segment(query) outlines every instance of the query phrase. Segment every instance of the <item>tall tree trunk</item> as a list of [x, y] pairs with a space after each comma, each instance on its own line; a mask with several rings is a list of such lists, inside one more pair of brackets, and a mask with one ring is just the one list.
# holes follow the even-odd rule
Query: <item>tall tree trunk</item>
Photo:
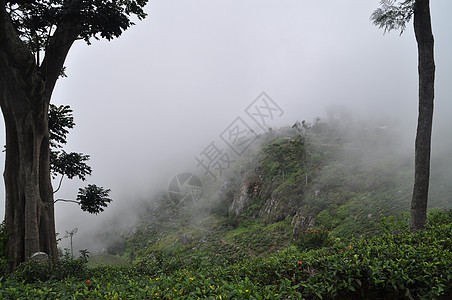
[[14, 69], [10, 72], [3, 72], [2, 79], [0, 104], [4, 115], [6, 131], [6, 157], [4, 175], [6, 196], [5, 223], [9, 235], [8, 244], [8, 256], [11, 260], [11, 266], [13, 270], [35, 252], [43, 251], [50, 255], [53, 259], [57, 259], [57, 248], [55, 234], [53, 194], [50, 176], [48, 115], [49, 101], [45, 99], [39, 85], [43, 86], [43, 82], [35, 81], [36, 86], [23, 89], [20, 84], [23, 78], [17, 76]]
[[43, 62], [39, 66], [30, 50], [19, 37], [5, 8], [5, 0], [0, 0], [0, 105], [4, 116], [6, 131], [6, 156], [4, 176], [6, 194], [5, 219], [8, 235], [8, 254], [11, 261], [12, 270], [32, 254], [39, 251], [46, 252], [53, 260], [57, 260], [57, 251], [54, 216], [54, 205], [50, 174], [50, 160], [48, 114], [49, 105], [52, 93], [70, 48], [81, 32], [81, 28], [74, 19], [69, 18], [66, 23], [62, 21], [48, 41]]
[[419, 98], [419, 111], [415, 147], [415, 174], [413, 194], [411, 205], [411, 214], [410, 227], [411, 231], [421, 230], [425, 228], [427, 212], [427, 207], [429, 186], [430, 164], [432, 123], [433, 119], [434, 93], [435, 66], [434, 59], [434, 39], [432, 33], [429, 0], [416, 0], [414, 10], [414, 29], [418, 47]]
[[31, 52], [18, 37], [7, 14], [4, 9], [4, 3], [0, 9], [0, 105], [4, 116], [6, 132], [6, 155], [4, 175], [5, 185], [5, 222], [8, 235], [8, 256], [12, 270], [34, 253], [40, 251], [46, 252], [53, 259], [57, 259], [57, 249], [55, 231], [53, 197], [50, 174], [50, 159], [48, 117], [49, 102], [52, 89], [46, 89], [47, 83], [39, 69]]

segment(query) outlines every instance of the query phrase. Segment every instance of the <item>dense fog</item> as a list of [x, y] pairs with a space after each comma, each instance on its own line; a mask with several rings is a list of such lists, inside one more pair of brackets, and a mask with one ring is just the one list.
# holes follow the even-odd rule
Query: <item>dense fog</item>
[[[297, 120], [328, 120], [329, 112], [343, 113], [351, 120], [378, 120], [379, 126], [394, 126], [403, 143], [397, 147], [408, 156], [412, 156], [417, 114], [417, 49], [411, 23], [402, 35], [397, 32], [386, 33], [372, 25], [369, 17], [381, 1], [260, 1], [256, 0], [238, 1], [172, 1], [154, 0], [146, 8], [149, 16], [125, 32], [119, 39], [111, 41], [94, 41], [89, 47], [81, 40], [73, 46], [66, 63], [68, 77], [59, 80], [53, 96], [53, 104], [69, 104], [73, 108], [76, 126], [69, 134], [66, 150], [90, 154], [93, 174], [86, 182], [64, 179], [62, 188], [54, 198], [75, 199], [79, 187], [92, 183], [111, 189], [112, 204], [99, 216], [84, 214], [74, 203], [56, 203], [56, 226], [61, 235], [74, 228], [79, 228], [77, 235], [81, 237], [97, 230], [105, 220], [116, 217], [118, 225], [126, 226], [134, 221], [134, 210], [139, 203], [166, 189], [171, 179], [178, 174], [199, 168], [196, 158], [213, 142], [226, 148], [222, 134], [237, 121], [258, 133], [271, 127], [290, 126]], [[452, 20], [448, 15], [452, 9], [450, 0], [438, 0], [431, 3], [437, 69], [433, 142], [433, 158], [451, 153], [452, 75], [451, 38]], [[249, 107], [261, 99], [262, 91], [277, 109], [262, 129], [249, 114]], [[4, 215], [4, 185], [0, 186], [0, 214]], [[3, 118], [0, 124], [0, 142], [5, 144]], [[452, 179], [442, 176], [443, 184], [452, 184]], [[4, 164], [4, 152], [0, 156], [0, 169]], [[76, 249], [91, 247], [80, 242]], [[61, 241], [66, 247], [68, 238]]]

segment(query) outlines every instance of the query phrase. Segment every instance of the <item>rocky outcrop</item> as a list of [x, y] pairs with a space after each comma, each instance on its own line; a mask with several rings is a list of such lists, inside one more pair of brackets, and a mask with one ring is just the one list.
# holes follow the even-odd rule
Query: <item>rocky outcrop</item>
[[307, 229], [308, 228], [313, 227], [315, 223], [315, 218], [310, 216], [304, 216], [297, 212], [295, 216], [293, 218], [291, 224], [293, 227], [293, 236], [296, 236], [301, 232]]
[[250, 196], [248, 192], [249, 188], [247, 183], [242, 183], [239, 192], [234, 198], [232, 203], [229, 208], [229, 213], [234, 213], [232, 214], [238, 215], [242, 213], [242, 212], [246, 207], [250, 199]]

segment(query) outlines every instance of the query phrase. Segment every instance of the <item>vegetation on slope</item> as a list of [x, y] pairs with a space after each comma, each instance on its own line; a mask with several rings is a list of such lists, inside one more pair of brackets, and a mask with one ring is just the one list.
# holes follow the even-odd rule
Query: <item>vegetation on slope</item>
[[5, 299], [17, 298], [36, 299], [216, 299], [286, 299], [290, 298], [305, 299], [450, 299], [452, 292], [452, 211], [434, 211], [429, 217], [429, 229], [410, 234], [399, 222], [385, 222], [391, 232], [372, 237], [345, 241], [335, 240], [331, 246], [305, 252], [292, 246], [279, 253], [263, 258], [247, 258], [239, 262], [229, 262], [193, 252], [189, 257], [177, 255], [166, 256], [162, 254], [149, 257], [132, 267], [104, 267], [88, 268], [80, 266], [80, 260], [64, 259], [66, 273], [62, 274], [61, 268], [46, 264], [25, 264], [12, 276], [3, 278], [0, 282], [0, 298]]
[[[211, 182], [204, 178], [204, 198], [192, 207], [175, 205], [165, 193], [151, 201], [142, 203], [137, 213], [138, 223], [134, 228], [105, 231], [98, 238], [114, 242], [107, 248], [111, 256], [91, 257], [87, 266], [81, 259], [63, 257], [58, 265], [26, 263], [14, 275], [0, 274], [0, 298], [55, 299], [134, 299], [198, 299], [285, 299], [289, 298], [330, 299], [449, 299], [452, 295], [452, 211], [433, 210], [429, 216], [429, 226], [426, 231], [408, 233], [407, 214], [412, 186], [412, 167], [410, 155], [404, 155], [396, 130], [367, 123], [356, 126], [339, 122], [324, 123], [316, 122], [312, 127], [307, 124], [271, 131], [261, 137], [261, 145], [241, 157], [222, 181]], [[430, 205], [450, 208], [451, 186], [434, 180]], [[104, 266], [111, 258], [115, 255], [115, 266]], [[444, 168], [435, 175], [444, 178], [448, 171]], [[0, 234], [0, 250], [5, 237]]]
[[[229, 175], [220, 182], [207, 182], [203, 198], [194, 207], [180, 207], [171, 202], [165, 194], [157, 199], [140, 205], [138, 226], [127, 234], [123, 234], [125, 251], [123, 257], [138, 257], [152, 255], [161, 251], [168, 253], [190, 253], [199, 251], [211, 254], [241, 257], [267, 255], [296, 244], [301, 234], [310, 229], [325, 229], [337, 238], [350, 238], [379, 233], [378, 225], [382, 216], [396, 215], [409, 210], [412, 187], [412, 156], [405, 153], [403, 144], [399, 139], [397, 128], [376, 123], [364, 123], [352, 124], [341, 121], [322, 123], [317, 120], [312, 126], [304, 122], [302, 126], [269, 131], [261, 137], [261, 146], [241, 157], [231, 169]], [[451, 185], [435, 185], [429, 205], [450, 208]]]

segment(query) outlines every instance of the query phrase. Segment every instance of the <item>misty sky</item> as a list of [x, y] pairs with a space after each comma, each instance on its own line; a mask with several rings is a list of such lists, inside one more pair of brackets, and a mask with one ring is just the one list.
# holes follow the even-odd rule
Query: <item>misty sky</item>
[[[165, 190], [170, 178], [197, 165], [194, 158], [213, 141], [219, 141], [219, 136], [238, 116], [248, 122], [244, 110], [264, 90], [285, 113], [273, 121], [272, 126], [291, 125], [297, 120], [312, 120], [316, 117], [324, 118], [326, 107], [342, 106], [361, 118], [387, 117], [404, 120], [411, 130], [407, 135], [414, 137], [417, 113], [417, 49], [411, 23], [403, 35], [395, 31], [383, 36], [383, 31], [372, 25], [369, 18], [373, 10], [379, 6], [379, 0], [353, 1], [320, 0], [316, 1], [294, 0], [263, 1], [259, 0], [152, 0], [146, 8], [148, 17], [114, 41], [94, 41], [90, 47], [81, 41], [73, 46], [66, 63], [68, 77], [58, 81], [53, 98], [54, 104], [68, 104], [73, 108], [76, 126], [69, 136], [66, 150], [90, 154], [93, 176], [85, 182], [65, 180], [56, 198], [75, 199], [79, 187], [92, 183], [112, 189], [113, 203], [101, 218], [84, 213], [74, 204], [56, 203], [57, 232], [63, 232], [78, 226], [79, 232], [88, 231], [94, 223], [132, 205], [134, 199], [143, 199], [157, 189]], [[435, 128], [447, 128], [452, 114], [452, 18], [452, 0], [432, 0], [431, 4], [437, 69], [435, 107]], [[0, 186], [0, 215], [4, 215], [4, 185]], [[0, 125], [0, 142], [4, 144], [4, 124], [2, 119]], [[4, 153], [0, 154], [0, 167], [3, 171]]]

